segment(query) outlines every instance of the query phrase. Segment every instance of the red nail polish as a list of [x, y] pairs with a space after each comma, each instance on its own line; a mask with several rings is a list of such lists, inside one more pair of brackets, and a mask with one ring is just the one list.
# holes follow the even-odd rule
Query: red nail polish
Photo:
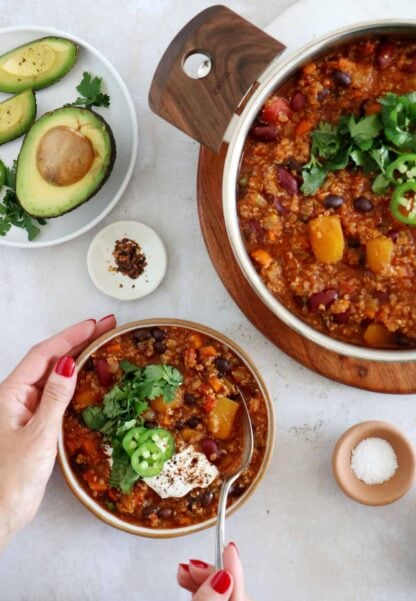
[[230, 542], [229, 544], [234, 547], [237, 553], [239, 554], [239, 550], [237, 546], [234, 542]]
[[65, 356], [65, 357], [60, 358], [55, 367], [55, 372], [59, 375], [68, 378], [72, 376], [75, 370], [75, 362], [73, 358], [69, 356]]
[[103, 317], [98, 321], [101, 322], [102, 322], [112, 317], [114, 317], [114, 314], [110, 314], [108, 315], [107, 315]]
[[191, 565], [197, 568], [204, 569], [205, 569], [209, 567], [209, 566], [210, 565], [203, 561], [192, 559], [190, 560], [190, 564], [193, 564]]
[[182, 569], [187, 572], [189, 572], [189, 568], [188, 564], [185, 564], [181, 563], [179, 564]]
[[227, 571], [221, 570], [215, 574], [211, 580], [210, 584], [214, 591], [220, 594], [224, 594], [229, 588], [231, 584], [231, 578]]

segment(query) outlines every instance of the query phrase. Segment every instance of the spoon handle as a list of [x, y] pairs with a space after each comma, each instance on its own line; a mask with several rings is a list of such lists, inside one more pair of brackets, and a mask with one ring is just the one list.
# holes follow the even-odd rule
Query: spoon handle
[[223, 554], [225, 535], [225, 520], [227, 500], [229, 492], [233, 479], [225, 479], [222, 485], [219, 497], [218, 506], [218, 510], [216, 528], [216, 538], [215, 561], [215, 569], [219, 570], [223, 569]]

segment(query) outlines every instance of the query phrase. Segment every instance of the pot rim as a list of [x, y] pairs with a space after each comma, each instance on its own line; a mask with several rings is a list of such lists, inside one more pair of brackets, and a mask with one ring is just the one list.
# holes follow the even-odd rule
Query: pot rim
[[[264, 398], [267, 410], [268, 426], [266, 449], [262, 463], [251, 485], [243, 495], [226, 511], [227, 518], [245, 504], [255, 491], [263, 479], [270, 464], [273, 454], [276, 428], [274, 403], [260, 372], [251, 358], [239, 345], [223, 334], [207, 326], [194, 322], [180, 319], [168, 318], [154, 318], [135, 321], [116, 327], [95, 340], [80, 354], [76, 360], [77, 369], [81, 368], [90, 355], [100, 347], [118, 335], [143, 327], [175, 326], [193, 330], [205, 334], [226, 345], [242, 360], [253, 376]], [[89, 496], [77, 479], [70, 465], [63, 441], [63, 426], [61, 426], [58, 438], [58, 460], [61, 471], [67, 485], [71, 491], [83, 505], [99, 519], [108, 525], [128, 533], [144, 537], [158, 539], [173, 538], [187, 535], [215, 526], [216, 516], [203, 522], [180, 528], [160, 529], [159, 530], [148, 528], [124, 521], [102, 507]]]
[[257, 295], [278, 318], [298, 333], [318, 345], [336, 353], [354, 358], [383, 362], [403, 362], [416, 359], [416, 350], [392, 350], [376, 349], [343, 342], [320, 332], [303, 321], [283, 305], [268, 289], [255, 269], [247, 253], [241, 234], [237, 212], [236, 183], [244, 144], [250, 127], [261, 107], [274, 90], [297, 70], [305, 61], [322, 52], [335, 43], [343, 43], [361, 34], [370, 33], [378, 34], [405, 31], [416, 27], [416, 19], [383, 19], [362, 22], [337, 29], [316, 39], [282, 59], [278, 56], [264, 72], [258, 80], [258, 86], [247, 101], [240, 115], [235, 114], [226, 133], [228, 144], [224, 166], [222, 188], [224, 218], [228, 236], [235, 257], [245, 277]]

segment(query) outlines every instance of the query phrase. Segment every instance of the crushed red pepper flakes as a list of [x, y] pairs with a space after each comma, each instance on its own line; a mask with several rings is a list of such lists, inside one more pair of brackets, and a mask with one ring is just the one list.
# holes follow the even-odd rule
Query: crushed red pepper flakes
[[137, 279], [144, 271], [147, 264], [147, 259], [140, 246], [137, 242], [126, 237], [116, 241], [113, 252], [113, 256], [117, 267], [110, 266], [110, 271], [117, 272], [127, 276], [132, 279]]

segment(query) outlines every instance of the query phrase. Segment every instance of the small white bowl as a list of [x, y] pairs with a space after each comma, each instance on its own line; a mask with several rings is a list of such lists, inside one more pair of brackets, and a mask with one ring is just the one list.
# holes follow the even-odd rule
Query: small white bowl
[[[87, 255], [87, 265], [89, 274], [96, 287], [103, 293], [119, 300], [135, 300], [146, 296], [154, 291], [159, 286], [166, 272], [167, 262], [166, 250], [162, 241], [158, 234], [149, 227], [139, 222], [131, 221], [118, 221], [104, 228], [95, 236], [89, 247]], [[143, 272], [137, 279], [133, 279], [121, 273], [114, 271], [115, 265], [113, 254], [115, 242], [123, 238], [128, 238], [137, 242], [140, 246], [147, 260], [147, 264]]]

